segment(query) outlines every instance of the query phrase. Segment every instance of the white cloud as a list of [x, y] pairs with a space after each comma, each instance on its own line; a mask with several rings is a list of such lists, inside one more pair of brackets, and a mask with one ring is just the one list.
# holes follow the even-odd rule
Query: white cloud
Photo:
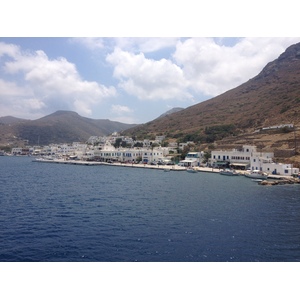
[[113, 116], [109, 119], [120, 122], [130, 124], [139, 123], [135, 120], [137, 119], [133, 116], [134, 110], [128, 107], [129, 106], [122, 105], [116, 104], [118, 105], [113, 104], [115, 105], [111, 105], [111, 110], [110, 108], [111, 116]]
[[20, 97], [23, 95], [28, 93], [28, 91], [26, 91], [26, 89], [19, 86], [14, 82], [12, 82], [6, 81], [0, 78], [0, 100], [1, 98], [3, 102], [7, 98], [12, 97], [17, 98], [15, 97]]
[[160, 37], [137, 37], [117, 38], [119, 37], [111, 38], [103, 38], [95, 37], [81, 38], [75, 37], [77, 38], [71, 38], [70, 42], [79, 44], [91, 50], [101, 50], [105, 48], [107, 50], [111, 49], [118, 48], [122, 49], [123, 51], [127, 51], [135, 53], [141, 53], [139, 52], [148, 53], [155, 52], [167, 48], [175, 48], [177, 41], [181, 38], [173, 37], [168, 37], [164, 38]]
[[[53, 54], [58, 51], [45, 46], [44, 51], [26, 52], [16, 45], [0, 42], [0, 113], [13, 115], [21, 117], [37, 115], [41, 116], [59, 109], [74, 110], [83, 115], [97, 117], [96, 110], [104, 117], [110, 112], [111, 119], [122, 121], [131, 119], [134, 113], [138, 115], [141, 123], [151, 115], [155, 115], [162, 105], [179, 106], [185, 107], [217, 95], [241, 84], [258, 74], [267, 63], [277, 58], [289, 45], [299, 42], [300, 38], [293, 38], [141, 38], [76, 38], [70, 40], [81, 44], [93, 51], [91, 55], [77, 55], [83, 49], [76, 49], [76, 56], [72, 51], [69, 58], [57, 57]], [[104, 79], [107, 85], [102, 85], [97, 81], [83, 79], [79, 73], [75, 62], [87, 79], [96, 76]], [[109, 100], [118, 96], [118, 105], [110, 106]], [[136, 98], [148, 102], [146, 113], [142, 101], [134, 102]], [[73, 46], [67, 45], [63, 52], [67, 55], [68, 47], [73, 50]], [[27, 40], [23, 47], [30, 47]], [[120, 90], [119, 96], [113, 84]], [[106, 55], [106, 62], [101, 61]], [[112, 72], [114, 78], [110, 78]], [[129, 108], [128, 103], [134, 110]]]
[[191, 97], [187, 91], [186, 92], [187, 83], [180, 68], [167, 59], [155, 60], [145, 58], [144, 54], [142, 53], [136, 55], [122, 50], [120, 48], [116, 48], [113, 53], [109, 54], [106, 59], [110, 63], [114, 66], [114, 77], [120, 80], [119, 86], [129, 94], [137, 97], [142, 100], [160, 100], [183, 99]]
[[294, 42], [299, 42], [300, 38], [247, 38], [241, 39], [233, 46], [224, 46], [217, 42], [211, 38], [191, 38], [184, 41], [179, 41], [177, 45], [176, 50], [173, 56], [175, 60], [182, 68], [184, 76], [189, 82], [192, 89], [198, 93], [202, 93], [208, 96], [215, 96], [239, 85], [258, 74], [267, 63], [277, 58], [285, 50], [287, 46]]
[[[258, 74], [267, 63], [275, 59], [292, 43], [299, 42], [300, 38], [243, 38], [230, 40], [209, 38], [190, 38], [186, 39], [140, 38], [115, 39], [122, 48], [115, 48], [111, 54], [107, 55], [106, 59], [114, 68], [114, 77], [119, 80], [119, 85], [125, 92], [142, 100], [184, 100], [190, 104], [194, 103], [193, 99], [200, 99], [212, 97], [218, 95], [243, 83]], [[156, 60], [146, 58], [142, 52], [134, 53], [142, 50], [150, 52], [155, 49], [162, 49], [168, 45], [173, 46], [176, 41], [176, 47], [172, 56], [165, 59]]]
[[[6, 60], [3, 65], [3, 70], [7, 76], [13, 76], [21, 78], [19, 85], [15, 92], [16, 83], [12, 83], [2, 80], [0, 82], [6, 94], [12, 94], [5, 100], [7, 105], [11, 105], [16, 102], [16, 98], [14, 94], [18, 93], [18, 104], [23, 112], [43, 109], [43, 113], [49, 113], [59, 109], [67, 109], [74, 110], [84, 115], [91, 115], [94, 106], [101, 103], [107, 98], [115, 97], [116, 91], [114, 87], [107, 87], [96, 82], [83, 80], [80, 76], [75, 65], [69, 62], [64, 58], [58, 58], [51, 61], [43, 51], [37, 51], [33, 53], [20, 53], [17, 55], [15, 51], [5, 52], [10, 55], [10, 60]], [[3, 103], [4, 92], [0, 92], [1, 103]], [[3, 53], [7, 47], [0, 47]], [[21, 98], [20, 91], [26, 91]], [[30, 101], [25, 99], [31, 99]]]
[[39, 99], [33, 98], [29, 98], [31, 99], [25, 99], [26, 103], [27, 101], [27, 106], [28, 106], [30, 110], [35, 111], [40, 110], [45, 107], [45, 103]]
[[95, 37], [86, 37], [84, 38], [76, 37], [70, 39], [71, 42], [80, 44], [87, 48], [91, 50], [103, 49], [105, 47], [103, 38]]
[[141, 38], [115, 38], [114, 40], [116, 48], [119, 48], [125, 51], [127, 51], [137, 53], [143, 52], [144, 53], [148, 53], [158, 51], [167, 48], [175, 47], [179, 38], [174, 38], [170, 37], [164, 38], [159, 37], [155, 38], [143, 38], [139, 37]]
[[7, 44], [2, 42], [0, 42], [0, 58], [5, 55], [7, 55], [13, 57], [17, 56], [19, 53], [19, 47], [15, 45], [11, 44]]
[[112, 113], [119, 114], [129, 113], [133, 112], [133, 110], [126, 106], [118, 105], [112, 105], [111, 108]]

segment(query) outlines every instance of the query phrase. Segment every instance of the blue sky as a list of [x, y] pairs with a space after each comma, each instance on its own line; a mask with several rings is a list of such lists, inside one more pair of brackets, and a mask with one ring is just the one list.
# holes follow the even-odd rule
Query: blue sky
[[152, 120], [173, 107], [187, 107], [218, 95], [239, 85], [258, 74], [267, 63], [275, 59], [291, 44], [300, 42], [300, 38], [174, 38], [51, 38], [8, 38], [0, 38], [0, 106], [1, 116], [11, 115], [22, 118], [35, 119], [62, 109], [75, 111], [83, 116], [99, 119], [108, 119], [128, 123], [144, 123]]
[[[61, 109], [75, 111], [83, 116], [99, 119], [107, 119], [128, 123], [143, 123], [153, 120], [168, 110], [175, 107], [187, 107], [211, 98], [239, 85], [258, 74], [267, 63], [275, 59], [289, 46], [300, 41], [295, 33], [290, 34], [290, 28], [299, 28], [291, 24], [288, 31], [282, 30], [283, 25], [276, 28], [265, 12], [271, 8], [260, 3], [260, 10], [255, 9], [255, 3], [247, 8], [247, 16], [243, 8], [240, 15], [236, 10], [228, 12], [229, 2], [202, 5], [199, 11], [197, 1], [191, 1], [189, 6], [183, 6], [180, 1], [174, 1], [171, 11], [169, 4], [155, 1], [145, 9], [136, 10], [138, 1], [113, 1], [100, 8], [88, 0], [80, 7], [78, 2], [73, 2], [71, 11], [69, 5], [54, 0], [46, 9], [37, 6], [33, 0], [25, 3], [19, 2], [18, 11], [14, 10], [15, 3], [7, 4], [6, 12], [12, 11], [14, 19], [7, 12], [0, 20], [0, 116], [12, 115], [21, 118], [36, 119]], [[284, 15], [284, 8], [280, 7], [271, 13], [277, 25], [278, 15]], [[289, 10], [289, 20], [281, 19], [285, 25], [292, 19], [295, 12]], [[213, 10], [213, 15], [207, 14], [218, 4], [219, 10]], [[270, 38], [262, 36], [279, 36], [290, 36], [292, 37]], [[250, 33], [242, 21], [246, 22], [251, 29]], [[36, 8], [30, 11], [30, 3]], [[259, 28], [253, 31], [255, 24]]]

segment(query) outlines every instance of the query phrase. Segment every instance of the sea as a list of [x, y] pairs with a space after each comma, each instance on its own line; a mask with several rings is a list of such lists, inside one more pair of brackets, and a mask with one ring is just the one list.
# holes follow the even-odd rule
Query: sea
[[96, 166], [58, 164], [33, 162], [33, 157], [15, 157], [1, 156], [0, 164], [0, 262], [300, 262], [300, 185], [263, 186], [243, 176], [224, 176], [215, 173], [178, 171], [164, 172], [160, 170], [100, 165]]

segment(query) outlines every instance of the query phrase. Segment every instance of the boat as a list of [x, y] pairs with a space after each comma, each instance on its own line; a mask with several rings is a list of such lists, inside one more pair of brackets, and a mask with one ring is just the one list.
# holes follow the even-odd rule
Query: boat
[[252, 179], [253, 182], [262, 182], [264, 180], [262, 179]]
[[170, 172], [170, 168], [164, 168], [164, 172]]
[[197, 170], [194, 168], [187, 168], [186, 171], [190, 173], [197, 173]]
[[238, 173], [234, 170], [228, 169], [224, 169], [226, 170], [221, 170], [220, 173], [222, 175], [233, 176], [237, 176], [240, 174]]
[[268, 178], [268, 174], [264, 172], [257, 170], [252, 170], [252, 171], [244, 173], [245, 176], [249, 178], [256, 179], [266, 179]]

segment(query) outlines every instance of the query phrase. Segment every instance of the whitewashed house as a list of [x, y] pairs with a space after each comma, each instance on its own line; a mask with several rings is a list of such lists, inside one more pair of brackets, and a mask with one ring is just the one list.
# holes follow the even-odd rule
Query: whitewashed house
[[285, 175], [289, 175], [298, 174], [299, 170], [298, 168], [293, 168], [291, 164], [276, 163], [273, 161], [274, 157], [274, 152], [258, 152], [256, 146], [245, 145], [239, 150], [235, 149], [227, 151], [221, 150], [211, 151], [211, 157], [210, 162], [212, 166], [216, 167], [229, 166], [235, 168], [258, 170], [272, 174]]
[[211, 152], [210, 165], [214, 167], [222, 167], [231, 165], [233, 167], [244, 169], [250, 167], [250, 162], [251, 156], [257, 152], [256, 147], [257, 146], [247, 146], [247, 145], [242, 147], [242, 149], [222, 150], [214, 150]]
[[251, 157], [263, 156], [266, 158], [270, 158], [275, 155], [272, 153], [265, 153], [257, 152], [257, 146], [244, 145], [241, 149], [223, 150], [213, 150], [211, 153], [210, 165], [214, 167], [224, 167], [224, 166], [228, 167], [230, 166], [236, 168], [242, 169], [246, 169], [250, 167]]
[[146, 163], [157, 162], [164, 160], [165, 157], [164, 152], [165, 149], [160, 147], [156, 147], [152, 149], [154, 150], [147, 148], [149, 149], [142, 149], [142, 161]]
[[181, 160], [178, 165], [187, 167], [191, 167], [200, 166], [201, 162], [202, 163], [204, 156], [204, 152], [202, 151], [200, 152], [188, 152], [184, 160]]
[[143, 149], [133, 148], [120, 148], [116, 149], [110, 142], [106, 141], [106, 143], [101, 147], [94, 149], [94, 157], [96, 160], [105, 161], [131, 162], [134, 163], [138, 161], [142, 156], [143, 151], [141, 150]]
[[11, 153], [13, 155], [22, 155], [23, 149], [24, 148], [12, 148]]
[[182, 150], [186, 147], [190, 145], [193, 145], [195, 143], [191, 141], [189, 141], [185, 143], [179, 143], [178, 146], [179, 149]]
[[283, 175], [288, 176], [297, 175], [299, 172], [299, 168], [294, 168], [291, 164], [277, 163], [274, 162], [270, 159], [265, 159], [261, 157], [253, 157], [251, 160], [251, 170], [259, 170], [265, 172], [269, 174], [278, 175]]

